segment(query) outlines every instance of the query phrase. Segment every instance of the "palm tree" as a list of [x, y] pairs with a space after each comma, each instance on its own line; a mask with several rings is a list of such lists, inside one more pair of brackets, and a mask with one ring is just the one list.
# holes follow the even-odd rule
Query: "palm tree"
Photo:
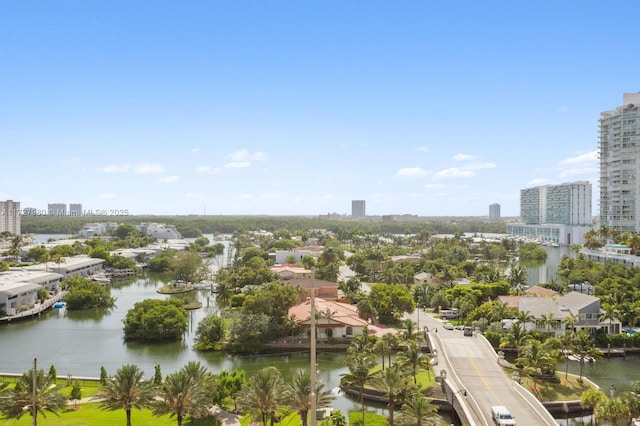
[[626, 424], [632, 424], [632, 419], [640, 417], [640, 399], [638, 399], [638, 395], [633, 392], [628, 391], [621, 394], [619, 398], [618, 398], [626, 408], [626, 417], [627, 415]]
[[527, 283], [527, 274], [526, 269], [519, 265], [511, 265], [508, 277], [508, 281], [511, 287], [512, 294], [522, 294]]
[[415, 384], [417, 384], [417, 369], [425, 369], [430, 377], [430, 370], [431, 362], [430, 364], [431, 355], [422, 352], [420, 347], [414, 342], [410, 342], [405, 348], [405, 349], [398, 353], [397, 360], [401, 367], [409, 367]]
[[284, 383], [279, 371], [274, 367], [265, 367], [252, 376], [239, 392], [237, 398], [237, 404], [240, 410], [246, 411], [252, 413], [256, 419], [260, 419], [262, 425], [266, 426], [269, 418], [274, 416], [282, 401], [281, 394], [281, 389]]
[[341, 387], [358, 387], [359, 399], [362, 409], [362, 419], [364, 423], [365, 408], [364, 401], [364, 389], [366, 384], [370, 382], [372, 378], [372, 374], [371, 369], [376, 365], [374, 358], [367, 354], [352, 354], [347, 357], [346, 364], [350, 372], [342, 374]]
[[207, 387], [190, 375], [186, 370], [182, 369], [172, 374], [167, 375], [162, 385], [160, 392], [160, 398], [154, 401], [153, 406], [153, 414], [160, 417], [169, 413], [171, 418], [176, 417], [178, 426], [182, 426], [183, 419], [188, 413], [192, 418], [203, 417], [208, 414], [208, 408], [210, 404], [210, 399]]
[[385, 370], [380, 370], [375, 373], [372, 378], [372, 384], [381, 391], [384, 391], [388, 399], [389, 422], [389, 426], [394, 426], [394, 410], [397, 402], [396, 399], [397, 395], [408, 387], [408, 376], [401, 370], [400, 365], [397, 363]]
[[127, 364], [118, 369], [115, 376], [107, 378], [105, 385], [101, 387], [98, 394], [102, 401], [101, 405], [105, 409], [112, 411], [120, 409], [124, 409], [126, 413], [126, 426], [131, 426], [131, 410], [134, 408], [141, 409], [150, 407], [154, 394], [153, 383], [143, 380], [144, 373], [135, 365]]
[[554, 318], [554, 312], [550, 312], [545, 314], [541, 314], [541, 318], [540, 323], [546, 330], [548, 334], [551, 334], [551, 327], [555, 325], [558, 321]]
[[402, 330], [400, 333], [401, 338], [406, 341], [409, 342], [417, 340], [422, 337], [420, 332], [417, 328], [416, 324], [410, 318], [402, 322]]
[[34, 390], [34, 370], [30, 370], [23, 374], [14, 388], [4, 388], [0, 398], [0, 411], [5, 419], [19, 419], [25, 414], [30, 414], [33, 418], [33, 424], [37, 425], [37, 416], [39, 412], [44, 417], [46, 417], [45, 410], [58, 416], [58, 411], [67, 406], [67, 398], [59, 393], [62, 387], [56, 385], [55, 380], [42, 370], [35, 371], [35, 393]]
[[611, 334], [613, 333], [612, 326], [613, 321], [619, 318], [618, 311], [614, 305], [608, 304], [602, 304], [602, 311], [599, 319], [601, 322], [605, 321], [609, 321], [609, 326], [608, 333]]
[[509, 308], [507, 304], [498, 301], [494, 301], [491, 305], [489, 316], [492, 321], [502, 321], [502, 319], [506, 318], [509, 312]]
[[[308, 415], [311, 408], [312, 397], [311, 392], [311, 381], [310, 372], [306, 370], [300, 370], [292, 376], [289, 382], [285, 383], [282, 392], [283, 399], [287, 407], [297, 412], [300, 416], [302, 422], [302, 426], [308, 426]], [[325, 390], [323, 383], [316, 382], [315, 396], [316, 400], [316, 408], [321, 408], [328, 407], [333, 399], [335, 399], [330, 390]], [[315, 416], [315, 413], [310, 414]]]
[[439, 424], [438, 408], [429, 399], [419, 392], [418, 391], [405, 401], [397, 418], [397, 424], [404, 426], [434, 426]]
[[535, 318], [531, 312], [527, 311], [518, 311], [516, 318], [518, 322], [522, 323], [522, 326], [525, 327], [527, 323], [532, 322]]
[[583, 376], [583, 368], [587, 358], [592, 357], [595, 359], [601, 358], [602, 354], [600, 350], [594, 346], [593, 336], [585, 331], [581, 331], [576, 334], [576, 338], [573, 340], [572, 351], [578, 359], [580, 363], [580, 369], [579, 380], [581, 383]]
[[230, 282], [225, 281], [221, 281], [216, 284], [215, 291], [216, 296], [215, 297], [218, 306], [222, 309], [229, 307], [231, 303], [231, 299], [233, 295], [233, 288]]
[[387, 346], [389, 347], [389, 349], [387, 353], [388, 359], [388, 364], [391, 365], [391, 357], [394, 347], [395, 349], [398, 345], [400, 340], [398, 336], [396, 334], [392, 333], [387, 333], [382, 336], [381, 340], [385, 341]]
[[[539, 370], [541, 375], [545, 369], [553, 365], [555, 360], [550, 352], [542, 343], [534, 339], [532, 339], [527, 341], [523, 347], [520, 355], [517, 359], [517, 361], [534, 370], [534, 374]], [[534, 375], [534, 390], [537, 390], [536, 386], [537, 380]]]
[[516, 358], [519, 357], [520, 351], [521, 346], [527, 342], [531, 337], [527, 330], [524, 327], [522, 322], [514, 322], [509, 329], [506, 335], [505, 335], [500, 343], [500, 347], [515, 347], [516, 351]]

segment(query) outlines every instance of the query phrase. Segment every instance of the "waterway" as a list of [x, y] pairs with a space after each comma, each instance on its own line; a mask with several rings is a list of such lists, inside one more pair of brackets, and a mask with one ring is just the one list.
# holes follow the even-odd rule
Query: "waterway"
[[[265, 366], [275, 366], [286, 376], [300, 369], [309, 367], [309, 354], [286, 354], [251, 356], [232, 356], [215, 352], [202, 353], [193, 349], [195, 331], [199, 321], [207, 315], [218, 312], [213, 296], [209, 290], [196, 290], [193, 295], [204, 305], [201, 309], [191, 311], [189, 329], [182, 341], [173, 343], [145, 344], [123, 341], [123, 319], [127, 312], [136, 302], [149, 298], [169, 298], [155, 291], [165, 283], [161, 275], [146, 274], [142, 276], [115, 281], [110, 287], [112, 296], [116, 297], [116, 307], [110, 310], [97, 310], [78, 312], [68, 312], [64, 310], [51, 310], [34, 319], [10, 323], [0, 327], [0, 372], [22, 373], [32, 367], [33, 358], [37, 358], [40, 367], [46, 370], [51, 364], [55, 365], [58, 374], [65, 375], [97, 377], [103, 365], [110, 375], [124, 364], [136, 364], [144, 371], [146, 377], [152, 377], [155, 365], [159, 363], [164, 375], [180, 369], [189, 361], [199, 361], [215, 373], [223, 370], [244, 369], [248, 377]], [[640, 380], [640, 356], [629, 356], [625, 359], [619, 358], [602, 360], [585, 366], [583, 374], [606, 390], [614, 383], [618, 393], [628, 389], [634, 381]], [[319, 379], [336, 397], [333, 408], [345, 412], [359, 410], [358, 402], [339, 393], [338, 386], [341, 375], [347, 372], [344, 361], [345, 354], [319, 352], [317, 358]], [[562, 256], [569, 253], [569, 247], [548, 247], [549, 256], [545, 265], [527, 269], [530, 286], [555, 280], [555, 272]], [[226, 252], [211, 263], [212, 270], [226, 263]], [[370, 406], [370, 410], [385, 413], [384, 406]], [[578, 374], [578, 364], [571, 362], [569, 371]], [[44, 240], [57, 237], [53, 235]]]

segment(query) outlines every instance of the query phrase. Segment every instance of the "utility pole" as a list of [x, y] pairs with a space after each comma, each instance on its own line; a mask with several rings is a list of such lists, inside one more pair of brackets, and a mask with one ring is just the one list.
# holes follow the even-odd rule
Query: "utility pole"
[[32, 381], [32, 402], [31, 406], [32, 412], [32, 425], [37, 426], [37, 368], [37, 358], [34, 358], [33, 366]]
[[310, 316], [311, 321], [310, 346], [310, 392], [310, 426], [316, 426], [317, 422], [317, 404], [315, 390], [316, 392], [316, 343], [315, 298], [315, 270], [312, 268], [311, 281], [311, 293]]

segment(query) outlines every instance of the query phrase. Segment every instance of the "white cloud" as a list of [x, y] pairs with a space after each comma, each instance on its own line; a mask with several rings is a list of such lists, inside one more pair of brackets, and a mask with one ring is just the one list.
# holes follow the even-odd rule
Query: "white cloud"
[[180, 177], [174, 175], [172, 176], [161, 177], [156, 180], [157, 183], [165, 184], [169, 184], [178, 182], [180, 179]]
[[454, 160], [459, 161], [469, 161], [473, 159], [474, 157], [470, 155], [459, 153], [461, 154], [456, 154], [453, 158]]
[[251, 166], [251, 162], [231, 162], [226, 164], [222, 167], [227, 168], [246, 168]]
[[192, 148], [189, 152], [192, 154], [196, 154], [200, 152], [200, 149], [198, 148]]
[[143, 163], [138, 163], [140, 164], [136, 165], [134, 169], [135, 173], [142, 174], [154, 174], [163, 173], [165, 170], [163, 166], [159, 164]]
[[596, 167], [586, 167], [582, 168], [574, 168], [566, 170], [564, 170], [559, 173], [559, 177], [562, 178], [566, 178], [571, 176], [580, 175], [586, 175], [597, 174], [600, 170]]
[[93, 198], [100, 200], [107, 200], [116, 198], [118, 196], [114, 193], [102, 193], [97, 195]]
[[215, 168], [208, 166], [200, 166], [198, 167], [197, 167], [195, 172], [199, 174], [210, 174], [208, 175], [216, 174], [221, 172], [221, 168]]
[[429, 151], [430, 150], [426, 147], [424, 146], [420, 146], [416, 149], [421, 152], [425, 152], [425, 153]]
[[598, 154], [598, 150], [592, 151], [576, 155], [576, 156], [565, 159], [557, 163], [562, 166], [567, 165], [571, 165], [588, 163], [599, 164]]
[[445, 169], [438, 172], [434, 175], [434, 179], [439, 179], [454, 178], [458, 177], [467, 178], [475, 176], [475, 174], [473, 171], [459, 168], [448, 168], [450, 169]]
[[419, 167], [411, 167], [409, 168], [403, 168], [399, 169], [396, 173], [396, 176], [407, 177], [420, 177], [427, 176], [429, 173], [425, 170]]
[[496, 163], [485, 162], [483, 163], [471, 163], [464, 166], [465, 171], [466, 170], [476, 170], [491, 169], [496, 167]]
[[262, 161], [260, 162], [268, 161], [268, 156], [263, 152], [257, 151], [252, 153], [245, 149], [244, 149], [233, 152], [227, 156], [234, 162], [238, 162], [241, 163], [245, 162]]
[[124, 173], [128, 172], [131, 166], [130, 164], [112, 164], [104, 167], [100, 170], [106, 173]]
[[565, 105], [561, 105], [559, 109], [558, 108], [558, 112], [563, 113], [567, 112], [568, 111], [568, 107]]
[[445, 186], [441, 184], [428, 184], [423, 187], [426, 189], [441, 189], [445, 188]]

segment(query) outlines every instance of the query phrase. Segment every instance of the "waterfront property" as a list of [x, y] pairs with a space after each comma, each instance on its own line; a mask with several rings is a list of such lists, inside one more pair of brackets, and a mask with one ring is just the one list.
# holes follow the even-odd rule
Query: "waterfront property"
[[[315, 301], [315, 308], [319, 318], [315, 321], [318, 331], [317, 338], [321, 339], [335, 337], [340, 337], [349, 338], [354, 336], [363, 335], [365, 328], [369, 325], [367, 321], [359, 317], [356, 306], [348, 304], [316, 298]], [[297, 322], [301, 326], [305, 329], [309, 330], [311, 326], [311, 306], [310, 299], [300, 304], [294, 306], [289, 309], [289, 317], [293, 317]]]
[[41, 306], [38, 294], [40, 290], [44, 289], [48, 291], [50, 295], [58, 295], [61, 291], [60, 283], [63, 277], [62, 275], [54, 272], [20, 269], [12, 269], [8, 271], [0, 272], [0, 312], [9, 317], [18, 315], [21, 312], [39, 308]]
[[[533, 320], [525, 325], [526, 329], [549, 333], [556, 336], [564, 334], [567, 324], [567, 319], [572, 316], [576, 318], [575, 330], [587, 330], [593, 332], [604, 328], [609, 334], [621, 333], [621, 323], [618, 319], [605, 322], [600, 321], [601, 314], [600, 299], [593, 296], [575, 291], [571, 291], [565, 295], [556, 298], [550, 297], [518, 297], [518, 310], [522, 312], [528, 312], [533, 316]], [[546, 321], [551, 318], [551, 322]]]

